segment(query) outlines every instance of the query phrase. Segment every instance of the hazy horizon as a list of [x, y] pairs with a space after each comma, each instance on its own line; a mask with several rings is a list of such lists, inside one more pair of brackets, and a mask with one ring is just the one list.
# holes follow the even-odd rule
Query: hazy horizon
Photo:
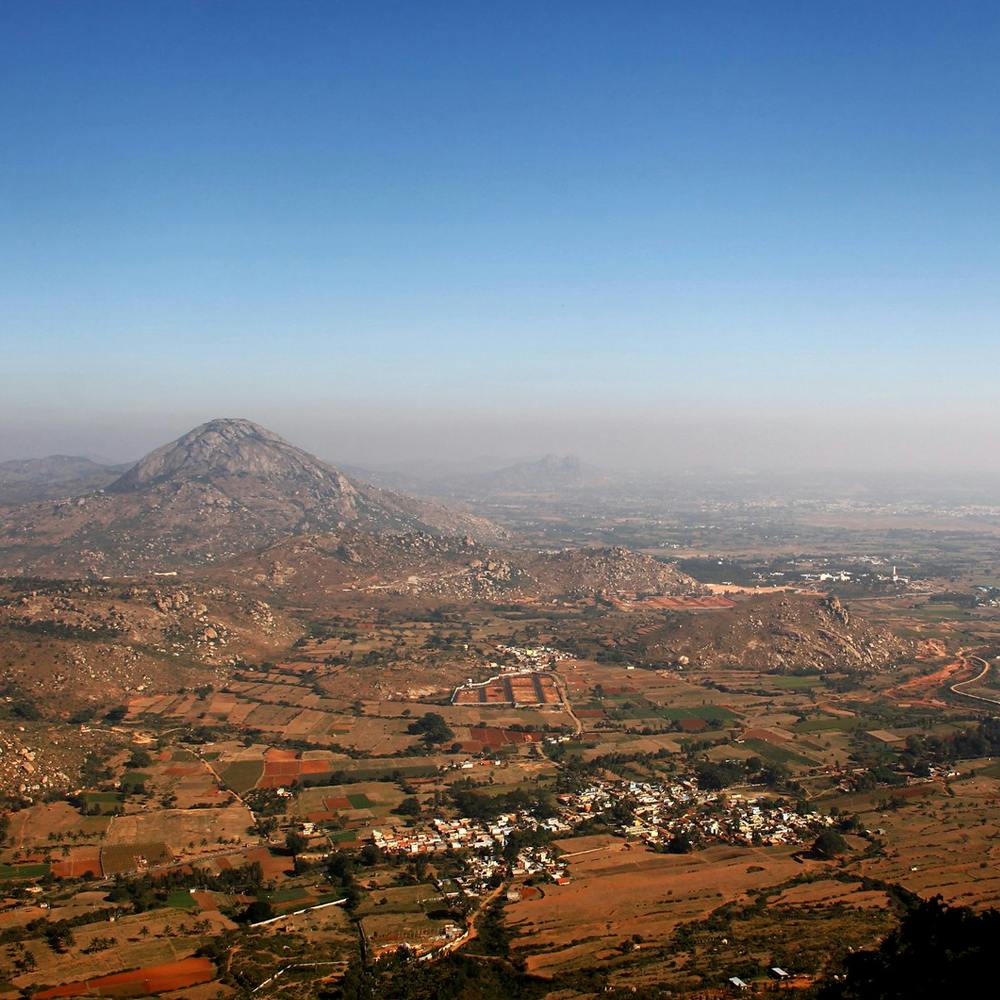
[[128, 461], [214, 416], [247, 416], [328, 460], [371, 465], [423, 457], [440, 460], [571, 452], [601, 466], [904, 470], [1000, 474], [995, 378], [1000, 368], [1000, 67], [1000, 7], [984, 3], [789, 4], [518, 4], [492, 9], [430, 4], [111, 3], [99, 7], [12, 2], [0, 14], [6, 140], [0, 175], [7, 209], [0, 239], [4, 390], [0, 395], [0, 459], [83, 452]]
[[553, 423], [539, 414], [525, 414], [504, 424], [451, 414], [436, 424], [400, 425], [353, 412], [335, 420], [276, 415], [273, 421], [248, 412], [218, 413], [119, 425], [112, 417], [63, 429], [24, 426], [16, 439], [27, 445], [21, 452], [11, 448], [6, 434], [0, 461], [56, 455], [79, 455], [113, 463], [131, 462], [209, 419], [242, 416], [266, 427], [328, 462], [378, 470], [430, 463], [492, 467], [540, 458], [547, 454], [573, 455], [610, 472], [673, 473], [696, 470], [711, 473], [813, 473], [914, 475], [953, 474], [991, 480], [1000, 477], [998, 429], [980, 424], [981, 432], [935, 420], [919, 427], [898, 418], [890, 423], [884, 416], [875, 429], [863, 413], [848, 422], [819, 413], [800, 416], [794, 427], [778, 414], [768, 419], [743, 413], [680, 416], [658, 420], [648, 414], [629, 422], [604, 423], [598, 413], [586, 419]]

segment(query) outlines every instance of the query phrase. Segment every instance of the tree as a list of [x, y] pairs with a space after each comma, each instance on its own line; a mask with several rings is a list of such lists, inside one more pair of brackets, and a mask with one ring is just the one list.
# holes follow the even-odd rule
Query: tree
[[134, 748], [125, 766], [130, 769], [137, 769], [151, 765], [152, 761], [151, 755], [145, 750], [141, 748]]
[[74, 943], [74, 937], [70, 928], [64, 923], [56, 923], [50, 925], [45, 929], [44, 934], [47, 942], [54, 952], [63, 953]]
[[353, 882], [356, 864], [350, 853], [339, 850], [329, 856], [326, 863], [326, 874], [331, 883], [347, 885]]
[[247, 923], [254, 924], [271, 918], [275, 915], [272, 905], [267, 900], [258, 898], [244, 911], [243, 920]]
[[286, 833], [285, 841], [288, 852], [293, 855], [297, 855], [303, 852], [308, 845], [308, 839], [298, 831], [291, 830]]
[[905, 1000], [935, 1000], [944, 996], [969, 997], [985, 994], [984, 986], [994, 978], [996, 940], [1000, 937], [1000, 911], [993, 910], [977, 913], [963, 907], [946, 907], [939, 896], [913, 906], [903, 918], [899, 927], [884, 940], [878, 950], [861, 952], [848, 956], [843, 973], [835, 980], [828, 981], [819, 993], [821, 1000]]
[[833, 829], [826, 829], [818, 835], [812, 846], [812, 851], [823, 858], [832, 859], [847, 852], [848, 846], [843, 836], [837, 831]]
[[728, 761], [717, 763], [709, 761], [697, 763], [695, 770], [699, 788], [706, 790], [720, 790], [744, 778], [746, 774], [738, 763]]
[[690, 853], [693, 849], [693, 843], [689, 835], [685, 832], [680, 832], [673, 837], [667, 846], [668, 853], [675, 854], [681, 854]]
[[448, 726], [444, 719], [439, 713], [427, 712], [419, 719], [409, 724], [407, 732], [414, 735], [421, 734], [425, 743], [431, 745], [444, 743], [454, 738], [454, 733]]

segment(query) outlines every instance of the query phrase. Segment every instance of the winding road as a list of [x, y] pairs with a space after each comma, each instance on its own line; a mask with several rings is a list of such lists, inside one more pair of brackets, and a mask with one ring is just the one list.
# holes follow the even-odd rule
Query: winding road
[[964, 658], [968, 661], [982, 663], [982, 670], [974, 677], [951, 685], [949, 690], [956, 695], [993, 705], [1000, 706], [1000, 696], [992, 697], [976, 694], [972, 694], [962, 689], [967, 686], [974, 685], [984, 680], [988, 675], [990, 668], [989, 661], [981, 657], [969, 655]]

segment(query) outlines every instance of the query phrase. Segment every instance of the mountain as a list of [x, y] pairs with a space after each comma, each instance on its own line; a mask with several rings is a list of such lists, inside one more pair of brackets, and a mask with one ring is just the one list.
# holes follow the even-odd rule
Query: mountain
[[12, 505], [68, 497], [100, 489], [111, 483], [121, 474], [123, 467], [100, 463], [82, 456], [51, 455], [45, 458], [7, 461], [0, 464], [0, 505]]
[[436, 534], [455, 534], [493, 542], [502, 537], [502, 531], [485, 519], [354, 481], [308, 453], [246, 419], [213, 419], [154, 451], [99, 492], [57, 502], [22, 505], [0, 515], [0, 573], [50, 575], [127, 575], [169, 571], [214, 563], [271, 544], [289, 535], [340, 530], [347, 526], [382, 532], [424, 531]]
[[389, 488], [435, 497], [455, 496], [473, 501], [490, 498], [496, 495], [523, 494], [541, 495], [566, 493], [606, 485], [610, 481], [602, 471], [584, 463], [577, 456], [548, 454], [539, 459], [504, 463], [496, 458], [483, 457], [461, 461], [424, 460], [400, 463], [378, 468], [357, 467], [347, 470], [367, 481]]
[[642, 592], [673, 595], [702, 593], [703, 587], [673, 566], [621, 547], [543, 551], [523, 549], [505, 550], [481, 544], [470, 537], [442, 537], [425, 533], [381, 534], [348, 530], [337, 533], [290, 537], [258, 553], [248, 553], [212, 571], [231, 586], [252, 584], [265, 594], [273, 594], [294, 605], [319, 609], [350, 592], [363, 593], [370, 599], [377, 596], [500, 601], [518, 599], [591, 598], [607, 594], [630, 595]]
[[575, 455], [560, 456], [549, 454], [536, 461], [520, 462], [489, 472], [467, 478], [462, 486], [473, 493], [545, 493], [580, 489], [601, 485], [607, 478], [597, 469], [585, 464]]
[[823, 672], [840, 670], [865, 671], [889, 667], [895, 659], [912, 652], [908, 645], [883, 627], [875, 625], [850, 612], [835, 596], [824, 597], [779, 593], [756, 596], [727, 610], [675, 620], [636, 639], [637, 654], [645, 663], [697, 667], [722, 666], [754, 670], [787, 672], [809, 667]]

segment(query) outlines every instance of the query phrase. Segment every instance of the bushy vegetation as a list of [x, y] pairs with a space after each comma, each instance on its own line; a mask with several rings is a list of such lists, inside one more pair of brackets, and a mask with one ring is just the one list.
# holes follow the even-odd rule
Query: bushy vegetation
[[549, 793], [536, 787], [515, 789], [509, 792], [498, 795], [490, 795], [477, 790], [471, 783], [462, 783], [454, 785], [450, 793], [454, 805], [462, 815], [473, 819], [488, 820], [505, 813], [528, 812], [538, 818], [545, 818], [555, 815], [557, 810], [554, 801]]
[[410, 724], [407, 729], [408, 733], [422, 736], [423, 741], [429, 745], [434, 745], [444, 743], [454, 739], [454, 733], [439, 713], [428, 712]]
[[877, 950], [856, 953], [847, 957], [840, 978], [830, 980], [819, 992], [820, 1000], [935, 1000], [945, 996], [964, 997], [987, 995], [993, 990], [988, 984], [995, 978], [994, 951], [1000, 935], [1000, 911], [994, 910], [978, 913], [962, 907], [948, 907], [937, 897], [916, 905], [905, 915], [898, 929], [889, 935]]

